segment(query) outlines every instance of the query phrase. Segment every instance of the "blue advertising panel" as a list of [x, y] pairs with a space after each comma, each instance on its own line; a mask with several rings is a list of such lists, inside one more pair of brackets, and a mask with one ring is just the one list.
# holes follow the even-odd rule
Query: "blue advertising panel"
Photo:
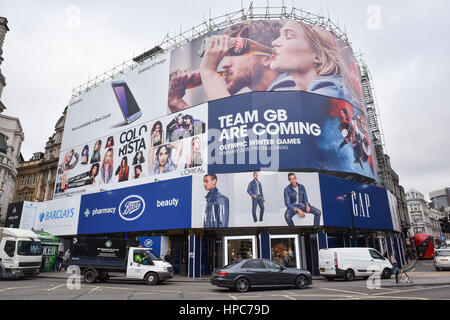
[[147, 184], [82, 196], [80, 210], [78, 230], [78, 234], [108, 233], [189, 228], [191, 225], [192, 177], [184, 177], [176, 179], [168, 180]]
[[324, 216], [324, 226], [352, 227], [352, 217], [353, 219], [353, 224], [355, 228], [381, 229], [392, 230], [393, 227], [391, 215], [386, 189], [381, 188], [366, 184], [356, 182], [320, 174], [319, 177], [321, 193], [323, 214]]
[[145, 248], [152, 249], [159, 255], [161, 255], [162, 254], [161, 249], [161, 236], [149, 236], [145, 237], [137, 237], [137, 239], [139, 243], [139, 245]]
[[252, 92], [209, 102], [208, 118], [209, 136], [209, 161], [208, 172], [227, 173], [263, 170], [295, 170], [299, 169], [331, 171], [353, 173], [375, 179], [374, 149], [369, 134], [370, 130], [364, 113], [346, 101], [301, 91], [286, 91], [282, 92]]

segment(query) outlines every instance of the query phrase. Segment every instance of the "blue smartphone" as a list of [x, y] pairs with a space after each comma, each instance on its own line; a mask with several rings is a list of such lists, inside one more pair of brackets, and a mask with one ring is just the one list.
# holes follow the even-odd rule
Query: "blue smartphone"
[[112, 85], [114, 92], [121, 109], [123, 115], [128, 124], [136, 120], [142, 116], [142, 113], [139, 107], [126, 82], [122, 81], [113, 81], [111, 85]]

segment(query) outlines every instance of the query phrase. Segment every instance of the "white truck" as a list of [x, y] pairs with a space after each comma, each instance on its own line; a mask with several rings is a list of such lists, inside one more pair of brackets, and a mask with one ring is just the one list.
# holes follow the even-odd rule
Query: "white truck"
[[20, 229], [0, 227], [0, 279], [10, 279], [23, 278], [29, 276], [38, 276], [42, 260], [42, 246], [38, 237], [33, 231]]
[[173, 277], [174, 273], [172, 265], [167, 262], [162, 260], [156, 252], [147, 248], [137, 247], [136, 241], [113, 238], [95, 238], [77, 237], [72, 239], [71, 248], [71, 265], [75, 265], [79, 267], [84, 281], [88, 283], [93, 283], [97, 281], [106, 281], [111, 277], [125, 277], [129, 279], [139, 279], [143, 280], [150, 285], [155, 285]]
[[393, 265], [375, 249], [367, 247], [355, 247], [353, 248], [339, 248], [319, 249], [319, 263], [320, 275], [328, 280], [332, 280], [338, 278], [343, 278], [351, 282], [356, 277], [362, 277], [366, 279], [375, 273], [379, 271], [381, 278], [386, 279], [390, 278], [393, 272]]

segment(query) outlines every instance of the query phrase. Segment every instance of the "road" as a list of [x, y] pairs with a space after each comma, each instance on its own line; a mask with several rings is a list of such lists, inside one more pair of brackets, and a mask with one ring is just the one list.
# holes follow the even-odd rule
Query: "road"
[[260, 289], [252, 290], [246, 293], [238, 293], [225, 288], [220, 288], [213, 286], [207, 281], [170, 281], [154, 286], [149, 286], [140, 281], [120, 280], [110, 280], [106, 283], [87, 284], [81, 281], [79, 288], [72, 288], [67, 286], [67, 279], [61, 278], [48, 278], [42, 277], [20, 280], [4, 280], [0, 282], [0, 300], [119, 300], [222, 300], [237, 301], [256, 300], [260, 301], [275, 300], [381, 300], [450, 300], [450, 271], [435, 272], [432, 263], [428, 261], [417, 265], [409, 274], [416, 280], [417, 275], [421, 275], [426, 279], [439, 279], [427, 285], [423, 283], [407, 286], [397, 286], [393, 280], [381, 280], [379, 289], [368, 289], [368, 283], [364, 280], [349, 282], [342, 280], [329, 281], [321, 280], [314, 280], [312, 287], [302, 290], [292, 288]]

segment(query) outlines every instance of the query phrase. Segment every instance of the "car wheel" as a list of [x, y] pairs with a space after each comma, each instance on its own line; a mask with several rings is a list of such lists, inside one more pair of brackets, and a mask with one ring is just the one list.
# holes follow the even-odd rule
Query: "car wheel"
[[353, 271], [354, 270], [349, 269], [347, 271], [346, 269], [345, 276], [345, 280], [348, 281], [353, 281], [355, 279], [355, 275]]
[[390, 269], [386, 268], [385, 268], [382, 273], [381, 277], [383, 278], [381, 279], [390, 279], [392, 273]]
[[235, 285], [235, 289], [240, 292], [246, 292], [249, 290], [250, 286], [250, 281], [246, 278], [240, 278], [236, 281]]
[[159, 281], [157, 274], [156, 274], [152, 272], [148, 274], [147, 274], [145, 278], [146, 283], [149, 285], [156, 285]]
[[94, 271], [92, 270], [87, 270], [84, 274], [84, 281], [88, 283], [95, 283], [97, 279], [97, 277]]
[[298, 289], [304, 289], [308, 287], [309, 282], [306, 276], [302, 275], [299, 275], [296, 279], [296, 280], [295, 284]]

